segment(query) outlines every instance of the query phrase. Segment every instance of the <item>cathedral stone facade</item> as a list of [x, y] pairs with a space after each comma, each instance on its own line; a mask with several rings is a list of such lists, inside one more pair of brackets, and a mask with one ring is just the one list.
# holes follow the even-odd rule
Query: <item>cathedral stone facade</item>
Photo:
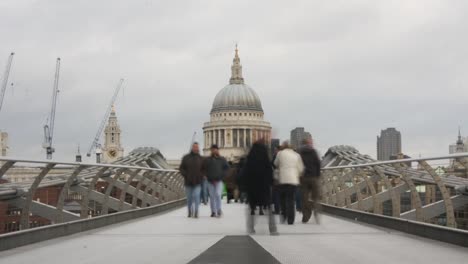
[[242, 67], [236, 46], [235, 55], [231, 69], [231, 77], [228, 85], [223, 88], [215, 97], [210, 114], [210, 121], [204, 124], [203, 128], [204, 134], [204, 154], [209, 156], [211, 144], [218, 144], [221, 155], [225, 157], [230, 161], [234, 162], [238, 161], [241, 156], [246, 155], [252, 144], [258, 140], [263, 138], [269, 146], [271, 139], [271, 127], [270, 123], [264, 120], [264, 113], [260, 99], [256, 93], [251, 87], [244, 83], [244, 79], [242, 75]]

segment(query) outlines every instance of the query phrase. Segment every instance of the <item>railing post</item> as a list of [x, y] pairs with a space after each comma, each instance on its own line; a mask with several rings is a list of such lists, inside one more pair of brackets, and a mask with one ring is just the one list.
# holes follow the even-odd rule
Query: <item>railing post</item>
[[22, 209], [20, 221], [20, 228], [21, 230], [28, 229], [30, 225], [29, 224], [30, 210], [32, 201], [34, 197], [36, 191], [39, 185], [44, 178], [49, 172], [56, 164], [54, 163], [48, 163], [41, 171], [38, 176], [37, 176], [29, 189], [28, 193], [27, 193], [25, 205]]
[[395, 163], [397, 164], [393, 164], [393, 166], [398, 172], [409, 188], [411, 193], [411, 200], [414, 205], [415, 209], [416, 219], [418, 221], [423, 221], [425, 220], [423, 215], [422, 208], [422, 203], [419, 194], [413, 181], [409, 175], [408, 176], [407, 171], [408, 167], [403, 163]]
[[1, 164], [3, 165], [0, 167], [0, 180], [3, 176], [15, 163], [14, 161], [8, 161], [4, 163], [5, 164], [0, 163]]
[[80, 214], [81, 218], [88, 218], [89, 214], [88, 215], [89, 205], [89, 197], [92, 191], [95, 191], [95, 187], [96, 183], [99, 179], [109, 168], [107, 167], [102, 167], [104, 168], [100, 168], [96, 174], [92, 179], [88, 186], [87, 191], [86, 191], [82, 193], [83, 197], [81, 205], [81, 212]]
[[387, 177], [382, 170], [382, 169], [377, 166], [372, 166], [372, 168], [383, 181], [391, 197], [392, 203], [392, 216], [396, 217], [400, 217], [400, 211], [401, 213], [400, 205], [399, 201], [396, 196], [392, 185], [390, 181], [389, 181]]
[[142, 169], [138, 169], [131, 172], [130, 173], [128, 178], [123, 189], [121, 191], [119, 207], [119, 211], [122, 211], [123, 209], [123, 208], [125, 201], [127, 192], [128, 194], [128, 189], [132, 182], [135, 177], [139, 174]]
[[443, 198], [446, 211], [447, 222], [447, 226], [456, 228], [456, 224], [454, 212], [454, 208], [452, 203], [451, 196], [449, 192], [442, 181], [440, 177], [429, 164], [425, 161], [419, 161], [419, 163], [424, 169], [426, 171], [431, 175], [439, 189], [441, 193]]
[[113, 176], [108, 178], [111, 179], [111, 180], [106, 189], [105, 194], [104, 200], [102, 206], [102, 210], [101, 214], [104, 215], [108, 214], [109, 209], [109, 205], [108, 204], [109, 198], [114, 187], [116, 181], [119, 181], [119, 177], [129, 169], [118, 169]]
[[73, 172], [67, 180], [63, 187], [62, 188], [58, 201], [57, 206], [57, 213], [55, 217], [55, 223], [62, 223], [63, 221], [63, 212], [64, 202], [67, 195], [70, 187], [73, 183], [77, 177], [85, 167], [86, 166], [78, 166]]

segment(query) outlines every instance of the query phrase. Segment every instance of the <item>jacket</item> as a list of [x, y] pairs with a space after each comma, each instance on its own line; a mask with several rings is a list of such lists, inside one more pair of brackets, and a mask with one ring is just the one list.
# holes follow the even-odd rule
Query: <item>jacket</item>
[[225, 158], [220, 156], [216, 157], [215, 156], [211, 156], [207, 158], [206, 159], [204, 165], [205, 173], [206, 171], [207, 180], [210, 182], [222, 181], [226, 174], [228, 169], [229, 169], [229, 166]]
[[184, 181], [186, 186], [192, 186], [197, 185], [202, 183], [203, 177], [203, 158], [198, 154], [191, 152], [183, 157], [179, 170], [183, 177], [184, 177]]
[[276, 158], [274, 164], [279, 171], [278, 176], [276, 176], [279, 184], [299, 185], [300, 181], [299, 179], [302, 175], [304, 168], [303, 162], [301, 156], [292, 149], [284, 149], [278, 153]]
[[273, 173], [270, 159], [269, 159], [267, 147], [263, 144], [259, 143], [254, 143], [248, 155], [246, 164], [244, 170], [244, 176], [248, 198], [250, 205], [267, 206], [271, 205], [271, 187], [273, 183]]
[[321, 172], [321, 165], [320, 160], [317, 153], [314, 148], [313, 148], [309, 146], [305, 146], [300, 149], [300, 154], [305, 168], [304, 173], [304, 177], [307, 178], [315, 177], [319, 177]]

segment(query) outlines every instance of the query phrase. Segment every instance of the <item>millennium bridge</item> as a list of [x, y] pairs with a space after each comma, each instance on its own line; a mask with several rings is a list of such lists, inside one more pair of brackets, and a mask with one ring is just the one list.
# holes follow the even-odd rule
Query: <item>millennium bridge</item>
[[[209, 208], [202, 205], [200, 219], [186, 218], [183, 178], [177, 170], [170, 169], [160, 152], [153, 148], [139, 148], [111, 164], [93, 164], [51, 161], [29, 160], [0, 157], [0, 180], [14, 170], [34, 167], [37, 174], [29, 180], [20, 182], [5, 182], [0, 185], [0, 204], [19, 220], [14, 231], [0, 235], [0, 263], [271, 263], [396, 263], [466, 263], [468, 259], [468, 232], [461, 221], [468, 207], [468, 179], [437, 171], [434, 164], [441, 161], [450, 161], [468, 170], [468, 152], [444, 156], [394, 160], [382, 162], [377, 161], [349, 146], [335, 146], [328, 150], [322, 159], [322, 212], [321, 223], [278, 225], [280, 236], [269, 236], [265, 219], [258, 219], [256, 235], [247, 235], [245, 225], [246, 207], [236, 203], [225, 204], [223, 219], [209, 218]], [[57, 190], [57, 198], [52, 202], [44, 202], [40, 193], [47, 188]], [[36, 226], [34, 219], [42, 219], [46, 225]]]

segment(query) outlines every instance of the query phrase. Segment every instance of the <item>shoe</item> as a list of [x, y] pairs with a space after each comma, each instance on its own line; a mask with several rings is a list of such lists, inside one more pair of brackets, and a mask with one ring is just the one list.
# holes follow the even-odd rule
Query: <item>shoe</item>
[[216, 217], [216, 215], [213, 211], [211, 214], [211, 217]]
[[277, 231], [273, 231], [275, 232], [270, 232], [270, 236], [279, 236], [279, 232]]
[[188, 213], [188, 218], [192, 217], [192, 214], [190, 210]]
[[198, 218], [198, 212], [195, 212], [193, 216], [193, 218]]
[[259, 214], [260, 215], [264, 215], [264, 213], [263, 209], [260, 209]]
[[251, 210], [250, 216], [251, 215], [255, 215], [255, 210]]
[[221, 210], [219, 210], [217, 214], [219, 218], [220, 217], [223, 215], [223, 214]]

